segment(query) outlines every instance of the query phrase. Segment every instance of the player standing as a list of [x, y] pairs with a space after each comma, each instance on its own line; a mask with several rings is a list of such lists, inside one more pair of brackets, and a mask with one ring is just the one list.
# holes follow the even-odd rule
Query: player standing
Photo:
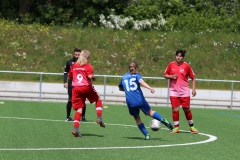
[[105, 127], [105, 126], [102, 120], [102, 101], [99, 96], [97, 92], [92, 85], [92, 79], [94, 82], [95, 78], [94, 73], [93, 75], [94, 70], [90, 63], [89, 62], [91, 58], [91, 54], [88, 50], [83, 50], [80, 54], [80, 55], [77, 61], [72, 66], [68, 74], [69, 78], [72, 79], [72, 103], [73, 109], [77, 111], [76, 112], [74, 118], [74, 128], [72, 132], [72, 134], [76, 137], [82, 137], [82, 136], [79, 131], [80, 121], [82, 114], [82, 110], [84, 107], [85, 102], [86, 98], [88, 99], [90, 103], [96, 102], [95, 103], [97, 116], [97, 120], [96, 121], [101, 127]]
[[[73, 121], [71, 117], [70, 117], [72, 105], [72, 79], [68, 79], [68, 84], [67, 81], [68, 73], [72, 65], [72, 64], [76, 62], [80, 54], [81, 50], [79, 48], [75, 48], [73, 52], [73, 58], [67, 61], [65, 69], [63, 78], [64, 84], [64, 88], [67, 88], [68, 90], [68, 101], [66, 107], [67, 116], [66, 117], [66, 121]], [[86, 121], [85, 116], [86, 109], [86, 105], [85, 105], [82, 112], [83, 112], [82, 115], [82, 121]]]
[[137, 62], [133, 61], [129, 63], [129, 72], [128, 72], [123, 76], [121, 81], [118, 86], [120, 91], [124, 91], [126, 96], [126, 102], [128, 106], [129, 112], [134, 118], [138, 127], [140, 130], [145, 136], [145, 140], [149, 140], [150, 138], [149, 134], [141, 120], [139, 113], [140, 113], [140, 109], [146, 114], [161, 122], [171, 130], [173, 129], [172, 125], [164, 118], [157, 112], [152, 110], [145, 98], [140, 87], [140, 85], [144, 86], [145, 87], [151, 91], [151, 93], [155, 93], [155, 90], [149, 86], [146, 82], [144, 82], [141, 75], [138, 71], [138, 66]]
[[169, 79], [170, 79], [170, 84], [169, 91], [170, 99], [172, 107], [172, 116], [174, 123], [174, 128], [171, 133], [178, 133], [180, 132], [179, 127], [179, 107], [182, 106], [186, 118], [190, 127], [190, 131], [195, 134], [199, 133], [198, 132], [198, 131], [194, 126], [193, 122], [192, 113], [190, 109], [190, 91], [188, 78], [190, 77], [192, 81], [192, 96], [194, 97], [196, 94], [196, 80], [195, 75], [192, 69], [188, 63], [184, 62], [184, 59], [186, 51], [182, 50], [177, 50], [176, 53], [176, 60], [172, 62], [169, 63], [164, 73], [164, 78]]

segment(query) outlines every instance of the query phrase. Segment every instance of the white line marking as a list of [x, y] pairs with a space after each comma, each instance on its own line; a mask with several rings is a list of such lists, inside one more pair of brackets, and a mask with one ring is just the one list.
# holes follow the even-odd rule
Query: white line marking
[[[102, 147], [84, 148], [0, 148], [0, 151], [21, 151], [28, 150], [26, 151], [31, 151], [54, 150], [94, 150], [119, 149], [133, 149], [152, 148], [161, 148], [166, 147], [183, 146], [199, 144], [208, 143], [217, 140], [217, 137], [209, 134], [201, 133], [197, 133], [200, 135], [206, 136], [210, 138], [209, 139], [202, 141], [189, 143], [177, 144], [162, 145], [148, 146], [140, 146], [122, 147]], [[46, 121], [65, 122], [64, 120], [60, 120], [42, 119], [27, 118], [15, 117], [4, 117], [0, 116], [0, 118], [5, 119], [10, 119], [27, 120]], [[115, 124], [108, 124], [108, 125], [127, 126], [132, 127], [136, 127], [135, 125], [131, 125]], [[86, 123], [94, 123], [95, 125], [95, 122], [83, 122]], [[190, 132], [188, 131], [180, 130], [183, 132]], [[161, 128], [164, 129], [166, 128]], [[106, 122], [105, 124], [107, 124]]]

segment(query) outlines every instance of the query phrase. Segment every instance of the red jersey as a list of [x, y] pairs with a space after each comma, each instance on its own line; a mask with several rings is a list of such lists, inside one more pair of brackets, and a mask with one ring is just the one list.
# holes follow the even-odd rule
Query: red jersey
[[94, 71], [92, 66], [88, 63], [84, 65], [80, 66], [80, 64], [76, 62], [77, 63], [74, 63], [71, 67], [70, 72], [69, 70], [68, 76], [71, 80], [72, 78], [72, 86], [76, 87], [77, 86], [87, 86], [92, 85], [91, 79], [89, 78], [88, 77], [88, 76], [93, 74]]
[[170, 90], [169, 92], [170, 96], [179, 97], [190, 97], [190, 91], [188, 78], [190, 77], [192, 80], [195, 76], [195, 75], [192, 69], [188, 63], [184, 62], [180, 65], [178, 66], [176, 62], [174, 61], [172, 62], [170, 62], [164, 73], [164, 75], [173, 75], [175, 74], [179, 77], [176, 79], [170, 79]]

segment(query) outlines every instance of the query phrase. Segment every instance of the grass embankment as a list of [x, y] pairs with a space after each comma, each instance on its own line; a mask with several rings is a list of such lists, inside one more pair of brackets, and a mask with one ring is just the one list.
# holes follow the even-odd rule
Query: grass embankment
[[[127, 65], [132, 60], [136, 60], [140, 66], [140, 71], [143, 76], [158, 77], [162, 77], [167, 64], [175, 59], [175, 50], [182, 49], [188, 50], [184, 61], [190, 63], [197, 77], [201, 79], [240, 80], [240, 74], [238, 70], [240, 67], [240, 38], [238, 34], [234, 33], [218, 33], [209, 31], [198, 33], [191, 33], [186, 31], [176, 32], [142, 31], [112, 30], [101, 28], [84, 28], [68, 27], [68, 28], [53, 26], [29, 25], [21, 25], [2, 20], [0, 20], [0, 27], [1, 31], [0, 40], [0, 59], [1, 70], [16, 71], [47, 72], [62, 73], [64, 69], [67, 60], [71, 58], [73, 49], [77, 47], [91, 51], [93, 55], [91, 63], [95, 69], [95, 74], [114, 75], [122, 75], [128, 70]], [[9, 74], [2, 74], [0, 80], [18, 80], [39, 81], [39, 75]], [[204, 88], [216, 88], [229, 89], [231, 85], [228, 83], [212, 83], [200, 82], [197, 87]], [[42, 81], [51, 82], [62, 82], [62, 76], [44, 76]], [[150, 84], [158, 86], [163, 84], [151, 79]], [[115, 84], [119, 79], [108, 80], [108, 84]], [[240, 85], [235, 85], [235, 89], [240, 89]]]

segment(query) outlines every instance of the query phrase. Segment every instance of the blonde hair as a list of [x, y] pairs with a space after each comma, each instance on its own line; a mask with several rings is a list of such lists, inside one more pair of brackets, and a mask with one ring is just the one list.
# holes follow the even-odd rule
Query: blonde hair
[[91, 52], [87, 51], [88, 50], [84, 50], [80, 53], [80, 57], [79, 55], [77, 62], [81, 65], [86, 65], [84, 64], [88, 63], [89, 59], [91, 55]]

